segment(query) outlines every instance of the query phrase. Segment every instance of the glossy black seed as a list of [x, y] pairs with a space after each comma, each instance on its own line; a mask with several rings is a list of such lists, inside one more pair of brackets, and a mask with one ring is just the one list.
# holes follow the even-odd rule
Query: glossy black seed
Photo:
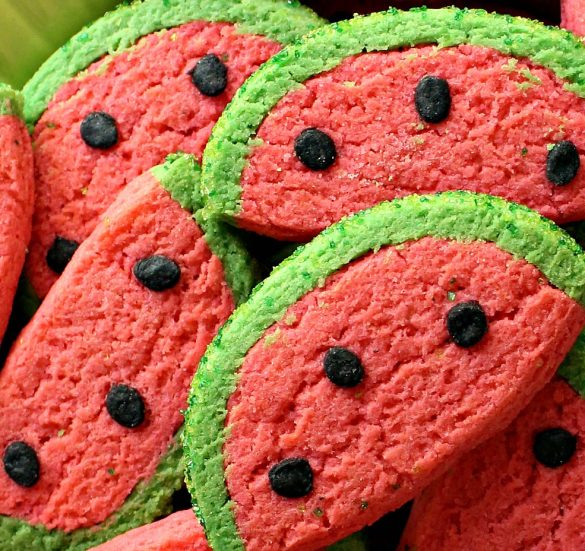
[[90, 147], [100, 149], [109, 149], [118, 143], [118, 132], [115, 119], [109, 114], [102, 112], [93, 112], [86, 116], [81, 124], [80, 129], [81, 136], [84, 142]]
[[312, 491], [313, 485], [313, 472], [311, 467], [307, 460], [302, 458], [289, 458], [273, 466], [269, 472], [269, 482], [273, 491], [281, 496], [289, 498], [299, 498], [307, 495]]
[[425, 122], [434, 123], [439, 123], [447, 118], [449, 114], [451, 106], [451, 96], [448, 82], [444, 79], [431, 75], [427, 75], [421, 79], [417, 85], [415, 92], [415, 103], [416, 109], [419, 115]]
[[65, 269], [79, 246], [78, 242], [64, 238], [60, 236], [57, 236], [46, 254], [46, 260], [47, 264], [51, 270], [60, 275]]
[[533, 452], [537, 460], [546, 467], [553, 468], [557, 468], [567, 463], [575, 453], [577, 445], [577, 439], [574, 435], [562, 428], [552, 428], [537, 433], [534, 440], [533, 448]]
[[295, 140], [294, 148], [296, 155], [301, 162], [310, 169], [315, 171], [328, 169], [335, 161], [337, 156], [336, 145], [330, 136], [321, 130], [314, 128], [307, 128], [301, 132]]
[[219, 95], [224, 92], [228, 83], [228, 70], [226, 66], [216, 54], [208, 54], [199, 60], [193, 69], [190, 71], [192, 82], [202, 94], [213, 97]]
[[457, 304], [449, 310], [446, 320], [448, 331], [455, 343], [461, 347], [467, 348], [479, 343], [487, 332], [488, 328], [488, 321], [485, 313], [480, 304], [476, 301], [470, 301]]
[[3, 460], [5, 472], [18, 485], [28, 488], [33, 486], [38, 482], [40, 475], [40, 467], [37, 455], [33, 448], [24, 442], [20, 441], [16, 441], [8, 445], [4, 453]]
[[112, 419], [121, 425], [128, 428], [136, 428], [144, 421], [145, 415], [145, 407], [143, 399], [137, 390], [127, 385], [120, 384], [112, 386], [106, 398], [106, 407]]
[[569, 141], [560, 141], [548, 152], [546, 167], [546, 174], [549, 181], [557, 186], [563, 186], [569, 184], [576, 176], [580, 167], [580, 160], [579, 153], [575, 145]]
[[138, 261], [134, 266], [133, 271], [136, 278], [146, 287], [154, 291], [163, 291], [172, 288], [178, 283], [181, 273], [180, 267], [174, 261], [167, 257], [162, 255], [155, 255]]
[[331, 382], [338, 386], [347, 388], [354, 387], [361, 383], [364, 377], [364, 370], [360, 360], [352, 351], [339, 347], [333, 347], [325, 353], [323, 364], [325, 373]]

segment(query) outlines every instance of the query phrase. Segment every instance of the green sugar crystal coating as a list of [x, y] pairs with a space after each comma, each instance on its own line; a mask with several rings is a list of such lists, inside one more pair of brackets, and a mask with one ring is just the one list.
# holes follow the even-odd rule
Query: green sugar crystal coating
[[5, 115], [13, 115], [23, 119], [24, 117], [23, 113], [24, 103], [21, 93], [13, 89], [9, 86], [3, 83], [0, 83], [0, 116]]

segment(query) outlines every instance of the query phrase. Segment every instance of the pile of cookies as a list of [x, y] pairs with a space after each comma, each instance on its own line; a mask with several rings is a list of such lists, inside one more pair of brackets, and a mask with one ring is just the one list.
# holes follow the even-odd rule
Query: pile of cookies
[[[294, 551], [371, 549], [362, 530], [414, 499], [400, 551], [477, 550], [576, 550], [585, 548], [585, 332], [585, 254], [578, 243], [585, 218], [585, 46], [575, 34], [527, 19], [457, 8], [391, 10], [329, 24], [295, 0], [145, 0], [118, 8], [79, 33], [54, 54], [20, 92], [0, 86], [0, 168], [2, 224], [0, 330], [4, 335], [13, 302], [15, 317], [32, 316], [13, 342], [0, 373], [0, 550], [137, 550]], [[564, 15], [568, 25], [580, 32], [577, 8], [567, 2]], [[185, 483], [191, 496], [186, 511], [179, 505]]]

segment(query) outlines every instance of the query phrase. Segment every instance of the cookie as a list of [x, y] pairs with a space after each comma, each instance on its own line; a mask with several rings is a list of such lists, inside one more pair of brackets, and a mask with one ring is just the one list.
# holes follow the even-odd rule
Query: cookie
[[164, 519], [149, 525], [135, 529], [95, 548], [93, 551], [210, 551], [203, 531], [192, 511], [179, 511]]
[[579, 35], [585, 34], [585, 3], [581, 0], [561, 0], [561, 26]]
[[183, 482], [182, 454], [179, 438], [190, 380], [207, 345], [238, 302], [245, 299], [254, 281], [253, 265], [236, 239], [224, 227], [192, 218], [197, 205], [194, 195], [200, 172], [191, 156], [177, 155], [130, 183], [106, 212], [97, 228], [80, 246], [68, 266], [14, 346], [0, 374], [0, 459], [0, 540], [12, 549], [42, 550], [61, 549], [80, 550], [90, 548], [132, 528], [148, 523], [170, 510], [172, 494]]
[[[192, 511], [181, 511], [153, 524], [138, 528], [120, 536], [94, 549], [94, 551], [206, 551], [210, 550], [201, 527]], [[365, 546], [362, 538], [357, 535], [331, 547], [329, 551], [365, 551]]]
[[505, 427], [552, 377], [585, 323], [585, 254], [567, 234], [533, 211], [497, 198], [466, 192], [451, 192], [430, 196], [413, 196], [377, 206], [335, 224], [283, 262], [232, 316], [203, 356], [192, 386], [184, 438], [187, 460], [187, 481], [211, 547], [223, 551], [273, 549], [309, 551], [341, 539], [411, 499], [466, 452]]
[[33, 172], [33, 163], [31, 143], [26, 127], [22, 121], [22, 99], [21, 94], [0, 83], [0, 210], [2, 214], [2, 223], [0, 227], [0, 271], [2, 282], [0, 290], [0, 340], [4, 337], [12, 307], [13, 301], [24, 262], [27, 245], [30, 239], [34, 189]]
[[491, 194], [529, 206], [561, 224], [585, 218], [585, 173], [580, 167], [585, 141], [585, 47], [573, 34], [532, 21], [473, 10], [423, 8], [406, 12], [395, 10], [342, 22], [318, 30], [275, 56], [247, 81], [218, 122], [204, 154], [202, 182], [209, 211], [245, 229], [280, 239], [305, 241], [344, 216], [386, 200], [409, 195], [461, 189]]
[[58, 276], [62, 266], [49, 264], [46, 257], [54, 246], [65, 240], [70, 249], [84, 240], [99, 222], [100, 217], [126, 183], [164, 160], [167, 154], [182, 151], [200, 157], [214, 123], [238, 88], [255, 69], [289, 42], [322, 24], [318, 17], [298, 3], [280, 0], [146, 0], [118, 8], [78, 34], [52, 56], [25, 87], [27, 122], [34, 127], [35, 160], [37, 185], [36, 211], [26, 272], [38, 294], [43, 298]]
[[577, 550], [585, 547], [585, 514], [582, 501], [585, 463], [583, 440], [585, 433], [585, 369], [585, 336], [581, 335], [560, 371], [569, 381], [557, 378], [543, 389], [511, 426], [466, 456], [447, 474], [432, 485], [416, 500], [400, 549], [404, 551], [475, 550], [480, 551], [498, 549], [521, 551], [546, 549], [552, 551]]

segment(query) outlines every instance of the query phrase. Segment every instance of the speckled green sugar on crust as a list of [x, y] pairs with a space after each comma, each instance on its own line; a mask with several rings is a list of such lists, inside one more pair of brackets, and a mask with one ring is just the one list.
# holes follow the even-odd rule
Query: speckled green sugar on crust
[[247, 158], [257, 143], [255, 139], [257, 130], [269, 112], [287, 93], [296, 89], [307, 79], [336, 67], [347, 57], [365, 52], [383, 51], [426, 44], [437, 44], [440, 48], [465, 44], [488, 47], [517, 58], [528, 58], [533, 62], [552, 71], [565, 82], [565, 87], [580, 97], [585, 97], [585, 46], [577, 37], [566, 31], [523, 18], [490, 14], [482, 10], [463, 10], [452, 8], [435, 10], [420, 8], [406, 12], [393, 9], [389, 11], [338, 23], [317, 30], [297, 43], [284, 49], [265, 64], [247, 80], [217, 122], [203, 157], [202, 188], [206, 196], [207, 208], [212, 213], [230, 219], [238, 214], [241, 208], [241, 193], [240, 180]]
[[484, 240], [495, 243], [501, 249], [536, 266], [552, 284], [581, 304], [585, 306], [585, 254], [571, 237], [547, 219], [525, 207], [486, 195], [460, 191], [426, 196], [413, 196], [385, 203], [352, 216], [330, 227], [307, 245], [300, 248], [255, 289], [248, 301], [239, 307], [220, 331], [202, 359], [192, 387], [186, 419], [184, 441], [187, 466], [187, 481], [212, 548], [224, 551], [243, 551], [244, 547], [238, 533], [225, 483], [223, 450], [227, 401], [236, 388], [239, 367], [250, 348], [262, 337], [263, 333], [281, 318], [288, 308], [321, 283], [330, 275], [358, 257], [387, 245], [395, 245], [427, 236], [462, 241]]
[[[10, 517], [0, 516], [0, 551], [12, 551], [16, 549], [31, 551], [56, 551], [61, 550], [82, 551], [98, 545], [126, 531], [151, 522], [158, 517], [170, 512], [172, 496], [182, 485], [184, 477], [184, 464], [179, 430], [173, 443], [162, 459], [153, 477], [138, 484], [122, 506], [105, 521], [97, 526], [68, 533], [60, 530], [49, 530], [39, 525], [33, 525]], [[205, 234], [205, 238], [212, 252], [221, 260], [228, 285], [232, 290], [236, 303], [244, 301], [249, 294], [255, 282], [254, 263], [237, 237], [233, 235], [232, 229], [221, 223], [205, 221], [194, 215]], [[193, 213], [199, 208], [198, 193], [193, 193], [199, 186], [200, 168], [193, 156], [179, 153], [170, 155], [165, 163], [152, 169], [152, 174], [180, 205]]]
[[127, 2], [83, 30], [72, 38], [46, 61], [23, 89], [26, 100], [25, 113], [27, 123], [33, 125], [38, 120], [58, 88], [104, 55], [119, 53], [133, 45], [139, 38], [157, 31], [177, 26], [193, 20], [235, 23], [239, 32], [263, 35], [282, 44], [287, 44], [322, 25], [324, 21], [297, 0], [145, 0], [131, 3]]
[[23, 98], [20, 92], [3, 83], [0, 83], [0, 116], [5, 115], [14, 115], [22, 119], [23, 117]]

